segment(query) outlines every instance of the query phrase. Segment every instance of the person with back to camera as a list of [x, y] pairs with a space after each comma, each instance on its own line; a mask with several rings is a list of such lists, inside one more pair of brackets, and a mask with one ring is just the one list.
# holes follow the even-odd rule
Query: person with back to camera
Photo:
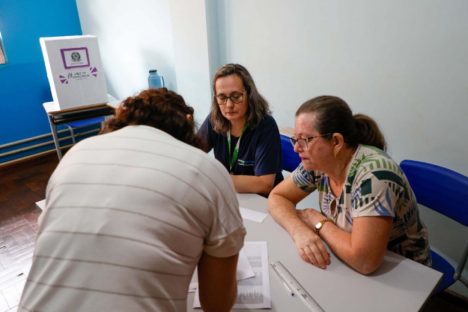
[[213, 96], [210, 115], [206, 119], [198, 131], [199, 136], [205, 141], [207, 146], [206, 151], [214, 150], [215, 158], [222, 162], [231, 175], [236, 191], [240, 193], [258, 193], [264, 195], [268, 195], [272, 188], [283, 179], [282, 173], [281, 146], [278, 127], [270, 112], [268, 103], [258, 92], [252, 77], [244, 66], [237, 64], [226, 64], [216, 71], [213, 81]]
[[[319, 96], [304, 103], [296, 112], [294, 136], [291, 140], [295, 150], [301, 158], [301, 164], [290, 176], [272, 190], [269, 197], [269, 211], [277, 222], [285, 228], [292, 238], [299, 253], [303, 260], [321, 268], [326, 268], [330, 263], [330, 256], [324, 243], [343, 261], [361, 274], [370, 274], [380, 267], [387, 249], [424, 264], [431, 265], [427, 231], [420, 219], [415, 196], [404, 174], [399, 167], [384, 151], [386, 147], [385, 139], [374, 120], [363, 114], [354, 115], [346, 102], [335, 96]], [[314, 209], [296, 210], [295, 205], [315, 189], [319, 191], [320, 212]]]
[[20, 302], [18, 311], [185, 311], [187, 306], [187, 292], [194, 268], [198, 268], [200, 301], [204, 311], [229, 311], [235, 302], [237, 288], [236, 273], [238, 254], [243, 245], [245, 233], [235, 191], [231, 179], [221, 164], [198, 148], [202, 141], [196, 136], [192, 108], [186, 105], [181, 96], [164, 88], [141, 91], [137, 96], [126, 98], [106, 125], [107, 133], [83, 140], [71, 148], [61, 161], [51, 177], [46, 190], [46, 208], [42, 215], [31, 269]]

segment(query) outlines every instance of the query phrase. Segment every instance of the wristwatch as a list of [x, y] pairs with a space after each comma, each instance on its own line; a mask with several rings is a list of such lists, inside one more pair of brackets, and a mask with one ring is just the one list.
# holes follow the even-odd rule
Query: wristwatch
[[332, 222], [332, 220], [327, 218], [328, 219], [324, 219], [315, 224], [314, 229], [315, 227], [315, 232], [318, 234], [321, 229], [322, 229], [323, 225], [327, 222]]

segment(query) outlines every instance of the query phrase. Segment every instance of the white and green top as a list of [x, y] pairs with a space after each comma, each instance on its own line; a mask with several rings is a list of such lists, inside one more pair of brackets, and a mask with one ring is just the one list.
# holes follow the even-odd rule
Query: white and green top
[[393, 225], [387, 248], [392, 251], [419, 262], [427, 265], [431, 265], [427, 229], [421, 221], [415, 196], [406, 177], [399, 167], [384, 151], [372, 146], [360, 145], [355, 152], [348, 168], [347, 178], [340, 197], [336, 198], [331, 190], [328, 176], [322, 172], [305, 170], [301, 164], [292, 174], [293, 181], [298, 187], [307, 192], [312, 192], [318, 188], [320, 207], [323, 214], [334, 221], [336, 225], [346, 231], [351, 232], [354, 218], [366, 216], [380, 216], [393, 218]]

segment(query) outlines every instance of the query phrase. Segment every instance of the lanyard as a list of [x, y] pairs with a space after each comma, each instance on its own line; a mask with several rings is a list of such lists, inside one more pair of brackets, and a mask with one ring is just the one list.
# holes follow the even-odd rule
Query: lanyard
[[237, 160], [239, 152], [240, 142], [243, 134], [247, 128], [249, 124], [245, 124], [245, 125], [233, 151], [231, 157], [231, 134], [229, 129], [227, 133], [228, 150], [229, 168], [229, 172], [231, 172]]

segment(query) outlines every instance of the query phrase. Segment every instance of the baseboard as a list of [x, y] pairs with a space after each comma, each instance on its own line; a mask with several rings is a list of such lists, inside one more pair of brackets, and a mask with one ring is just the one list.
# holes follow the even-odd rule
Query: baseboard
[[53, 150], [49, 150], [42, 152], [38, 153], [29, 155], [19, 158], [11, 160], [6, 162], [0, 163], [0, 169], [9, 167], [19, 165], [32, 160], [46, 156], [51, 154], [55, 154], [57, 153], [55, 149], [51, 149]]

